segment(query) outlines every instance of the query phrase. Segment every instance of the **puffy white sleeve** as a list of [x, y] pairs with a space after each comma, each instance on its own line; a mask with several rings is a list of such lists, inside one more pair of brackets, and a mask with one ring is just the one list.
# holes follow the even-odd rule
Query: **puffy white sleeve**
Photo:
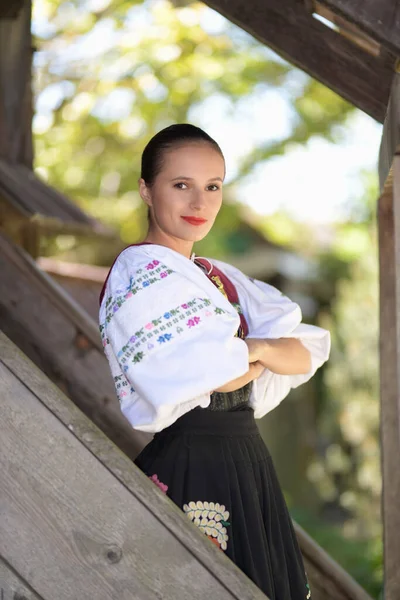
[[248, 371], [248, 352], [246, 344], [235, 336], [239, 323], [237, 311], [214, 304], [202, 289], [165, 265], [155, 261], [140, 269], [133, 269], [123, 257], [114, 266], [109, 277], [100, 310], [100, 327], [104, 350], [109, 362], [122, 412], [135, 429], [156, 433], [168, 426], [183, 414], [198, 406], [207, 407], [210, 401], [210, 392], [231, 380], [241, 376]]
[[280, 375], [265, 369], [261, 376], [253, 382], [252, 392], [250, 400], [254, 410], [256, 418], [260, 418], [273, 409], [285, 398], [292, 388], [296, 388], [310, 379], [321, 365], [329, 358], [330, 348], [330, 333], [323, 328], [301, 323], [302, 316], [300, 307], [271, 285], [247, 277], [234, 267], [220, 263], [223, 271], [231, 278], [237, 289], [241, 306], [249, 327], [248, 337], [263, 339], [296, 338], [309, 350], [311, 357], [311, 366], [308, 373], [300, 375]]
[[260, 418], [275, 408], [288, 394], [292, 388], [295, 388], [308, 381], [315, 373], [320, 366], [328, 359], [330, 350], [330, 335], [328, 331], [316, 326], [301, 324], [293, 330], [279, 337], [295, 338], [300, 340], [303, 345], [309, 350], [311, 357], [311, 366], [308, 373], [299, 375], [282, 375], [274, 373], [266, 368], [259, 378], [253, 382], [252, 394], [250, 401], [253, 407], [256, 418]]

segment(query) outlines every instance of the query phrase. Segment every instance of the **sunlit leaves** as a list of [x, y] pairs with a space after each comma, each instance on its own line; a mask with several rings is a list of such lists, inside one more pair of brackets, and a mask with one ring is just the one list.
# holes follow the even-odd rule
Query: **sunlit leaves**
[[[239, 168], [229, 170], [231, 185], [251, 173], [257, 164], [286, 151], [295, 143], [304, 144], [311, 134], [330, 136], [333, 127], [346, 118], [349, 108], [341, 99], [287, 64], [255, 40], [200, 3], [171, 3], [165, 0], [138, 1], [108, 0], [36, 0], [34, 12], [34, 32], [36, 36], [35, 83], [37, 113], [34, 122], [36, 138], [36, 165], [51, 184], [63, 190], [91, 213], [116, 226], [124, 237], [137, 234], [137, 228], [127, 226], [127, 215], [120, 200], [136, 193], [141, 151], [150, 137], [161, 128], [175, 122], [205, 121], [218, 102], [224, 117], [242, 119], [252, 113], [252, 101], [281, 91], [282, 101], [293, 114], [285, 136], [278, 139], [271, 134], [262, 115], [257, 129], [259, 136], [253, 147], [244, 149]], [[139, 206], [132, 202], [132, 220]], [[110, 211], [98, 210], [105, 203], [110, 206]]]

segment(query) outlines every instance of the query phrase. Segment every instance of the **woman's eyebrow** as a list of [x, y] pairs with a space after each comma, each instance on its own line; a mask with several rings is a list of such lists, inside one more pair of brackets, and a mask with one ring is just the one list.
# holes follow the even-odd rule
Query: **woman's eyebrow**
[[[171, 181], [180, 180], [185, 180], [192, 181], [193, 179], [193, 178], [185, 176], [179, 176], [181, 177], [176, 177], [171, 180]], [[223, 182], [223, 179], [220, 177], [219, 176], [211, 178], [207, 181], [218, 181], [216, 180]]]

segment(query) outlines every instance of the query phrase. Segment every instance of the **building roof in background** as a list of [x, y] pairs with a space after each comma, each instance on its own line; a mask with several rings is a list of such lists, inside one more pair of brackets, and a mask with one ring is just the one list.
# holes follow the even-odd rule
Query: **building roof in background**
[[208, 5], [271, 48], [289, 62], [297, 66], [332, 89], [353, 104], [377, 120], [383, 123], [388, 103], [391, 84], [400, 51], [399, 4], [397, 0], [366, 0], [362, 2], [351, 0], [267, 0], [205, 0]]
[[30, 169], [20, 164], [10, 164], [0, 159], [0, 198], [5, 200], [22, 216], [28, 219], [36, 218], [51, 221], [58, 221], [65, 224], [69, 224], [71, 229], [75, 227], [77, 231], [84, 230], [88, 228], [99, 234], [111, 234], [111, 230], [84, 212], [73, 202], [60, 192], [41, 181]]

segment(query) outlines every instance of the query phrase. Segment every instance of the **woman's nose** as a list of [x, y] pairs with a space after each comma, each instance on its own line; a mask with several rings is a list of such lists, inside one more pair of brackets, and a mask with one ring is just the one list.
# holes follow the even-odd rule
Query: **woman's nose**
[[200, 210], [204, 208], [206, 204], [205, 192], [201, 191], [197, 191], [193, 193], [191, 200], [191, 207], [196, 210]]

